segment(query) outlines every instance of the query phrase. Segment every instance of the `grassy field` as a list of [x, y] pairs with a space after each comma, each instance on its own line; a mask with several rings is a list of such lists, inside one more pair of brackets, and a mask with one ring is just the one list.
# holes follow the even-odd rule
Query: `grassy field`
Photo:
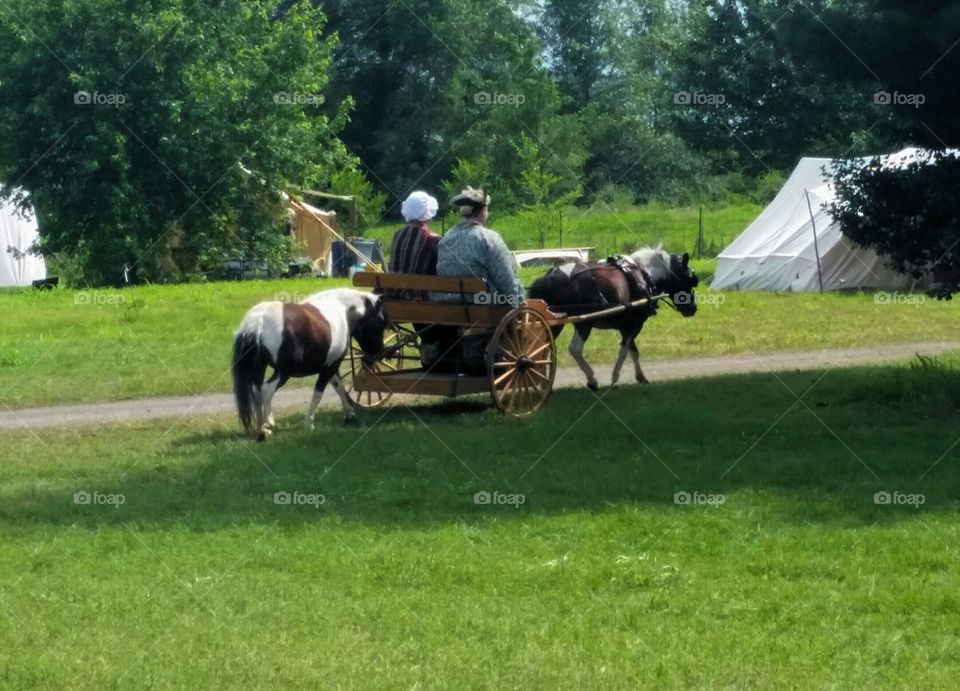
[[[315, 290], [346, 284], [335, 280], [291, 279], [283, 280], [139, 287], [121, 290], [0, 291], [0, 312], [11, 327], [0, 330], [0, 405], [11, 407], [81, 401], [126, 399], [152, 395], [228, 391], [230, 347], [233, 332], [245, 311], [258, 301], [272, 299], [298, 300]], [[872, 294], [800, 294], [716, 293], [700, 290], [701, 308], [695, 317], [685, 320], [668, 308], [647, 324], [639, 342], [643, 358], [665, 358], [939, 340], [960, 341], [960, 301], [937, 302], [918, 296], [897, 302], [878, 302]], [[587, 358], [598, 363], [613, 361], [619, 344], [614, 332], [596, 332], [587, 345]], [[565, 349], [572, 331], [568, 328], [560, 338], [561, 365], [571, 365]], [[698, 270], [710, 272], [710, 260], [697, 263]], [[606, 380], [608, 368], [600, 368], [601, 382]], [[527, 281], [541, 270], [527, 271]]]
[[[289, 416], [269, 444], [254, 445], [236, 436], [236, 421], [223, 417], [5, 435], [0, 479], [0, 687], [9, 688], [636, 688], [640, 687], [949, 688], [960, 675], [960, 596], [955, 583], [960, 564], [960, 448], [957, 444], [960, 385], [957, 370], [931, 365], [723, 378], [608, 390], [601, 399], [586, 391], [559, 391], [543, 414], [513, 421], [472, 403], [365, 414], [359, 427], [342, 426], [335, 411], [322, 412], [313, 433]], [[478, 505], [478, 491], [495, 498]]]
[[[152, 395], [229, 391], [229, 350], [232, 333], [244, 312], [256, 302], [273, 299], [298, 300], [316, 290], [349, 284], [346, 280], [285, 279], [281, 280], [137, 287], [123, 290], [0, 290], [0, 310], [14, 327], [0, 331], [0, 405], [11, 407], [81, 401], [128, 399]], [[878, 303], [872, 294], [784, 295], [753, 293], [714, 293], [703, 289], [700, 313], [691, 320], [683, 320], [668, 309], [648, 324], [639, 342], [644, 359], [809, 349], [903, 342], [942, 340], [960, 341], [960, 303], [937, 303], [918, 296], [891, 304]], [[597, 256], [663, 240], [675, 252], [692, 249], [697, 225], [698, 209], [669, 209], [654, 205], [626, 210], [567, 210], [564, 244], [597, 246]], [[708, 244], [722, 247], [745, 227], [760, 210], [747, 204], [705, 210], [704, 222]], [[514, 247], [535, 247], [537, 234], [535, 215], [523, 212], [494, 224]], [[619, 347], [616, 334], [597, 331], [587, 346], [587, 358], [596, 363], [611, 363]], [[715, 259], [693, 261], [705, 287], [714, 273]], [[388, 244], [396, 224], [380, 226], [368, 234]], [[565, 350], [572, 332], [569, 328], [560, 339], [561, 365], [572, 365]], [[545, 269], [529, 268], [522, 271], [523, 283], [530, 284]], [[559, 244], [548, 233], [546, 246]], [[291, 385], [310, 385], [306, 380]]]
[[[598, 257], [630, 251], [644, 245], [654, 245], [661, 241], [674, 253], [693, 252], [696, 246], [699, 217], [699, 207], [672, 208], [656, 204], [617, 210], [601, 204], [590, 208], [571, 207], [564, 210], [562, 219], [556, 215], [542, 215], [531, 210], [504, 217], [498, 217], [494, 206], [489, 225], [501, 233], [512, 250], [538, 247], [542, 227], [545, 247], [595, 247], [594, 257]], [[763, 209], [753, 203], [704, 208], [704, 256], [714, 256], [747, 227]], [[385, 250], [389, 250], [391, 237], [401, 223], [394, 222], [381, 224], [364, 232], [364, 236], [380, 241]], [[448, 214], [447, 218], [435, 220], [430, 226], [439, 233], [457, 221], [456, 217]], [[560, 236], [561, 225], [563, 229], [562, 243]]]

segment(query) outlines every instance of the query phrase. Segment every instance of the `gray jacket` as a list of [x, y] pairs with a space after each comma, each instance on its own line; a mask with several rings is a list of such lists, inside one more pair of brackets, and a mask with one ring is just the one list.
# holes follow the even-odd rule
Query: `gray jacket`
[[[490, 300], [491, 304], [518, 305], [524, 302], [524, 292], [517, 276], [517, 262], [498, 233], [484, 227], [477, 220], [464, 220], [454, 226], [441, 238], [438, 248], [437, 274], [449, 276], [472, 276], [486, 280], [493, 295]], [[443, 300], [454, 300], [460, 297], [455, 294], [438, 294], [437, 298]]]

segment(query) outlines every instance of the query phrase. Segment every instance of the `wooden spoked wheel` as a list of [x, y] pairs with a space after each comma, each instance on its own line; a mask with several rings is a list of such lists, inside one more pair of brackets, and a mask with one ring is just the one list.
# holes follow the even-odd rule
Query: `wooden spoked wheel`
[[344, 360], [339, 374], [351, 405], [359, 409], [372, 409], [382, 405], [388, 401], [393, 393], [373, 391], [358, 391], [354, 385], [354, 375], [362, 372], [382, 374], [399, 370], [404, 366], [405, 334], [395, 327], [388, 327], [384, 333], [384, 355], [369, 363], [364, 363], [364, 353], [355, 340], [351, 339], [350, 351]]
[[492, 336], [488, 353], [488, 370], [490, 374], [490, 388], [493, 401], [503, 413], [518, 416], [530, 414], [542, 407], [551, 393], [556, 373], [557, 363], [556, 349], [552, 333], [546, 320], [536, 311], [528, 307], [521, 307], [512, 311], [501, 320]]

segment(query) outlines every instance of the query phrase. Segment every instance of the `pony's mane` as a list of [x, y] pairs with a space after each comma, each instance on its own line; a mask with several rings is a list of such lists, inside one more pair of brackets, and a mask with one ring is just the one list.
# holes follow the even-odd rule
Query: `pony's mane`
[[655, 247], [644, 247], [636, 251], [629, 255], [630, 260], [642, 266], [648, 273], [653, 280], [657, 281], [668, 278], [671, 274], [671, 257], [670, 253], [663, 249], [662, 244], [659, 244]]
[[324, 303], [335, 303], [347, 306], [356, 306], [366, 310], [369, 306], [369, 300], [372, 294], [350, 288], [335, 288], [316, 292], [304, 298], [301, 302], [312, 304], [319, 307]]

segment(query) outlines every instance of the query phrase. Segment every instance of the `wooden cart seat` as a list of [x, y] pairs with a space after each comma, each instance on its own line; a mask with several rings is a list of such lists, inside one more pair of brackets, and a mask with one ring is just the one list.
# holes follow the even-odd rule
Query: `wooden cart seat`
[[[462, 277], [394, 273], [359, 272], [353, 276], [353, 286], [372, 288], [379, 291], [397, 291], [406, 290], [445, 293], [460, 297], [455, 301], [419, 300], [406, 300], [385, 296], [384, 301], [386, 312], [392, 323], [423, 323], [459, 326], [478, 330], [493, 329], [513, 308], [508, 305], [477, 304], [474, 296], [479, 293], [489, 293], [486, 280], [468, 276]], [[552, 323], [555, 317], [541, 300], [528, 300], [526, 304], [541, 313]]]

